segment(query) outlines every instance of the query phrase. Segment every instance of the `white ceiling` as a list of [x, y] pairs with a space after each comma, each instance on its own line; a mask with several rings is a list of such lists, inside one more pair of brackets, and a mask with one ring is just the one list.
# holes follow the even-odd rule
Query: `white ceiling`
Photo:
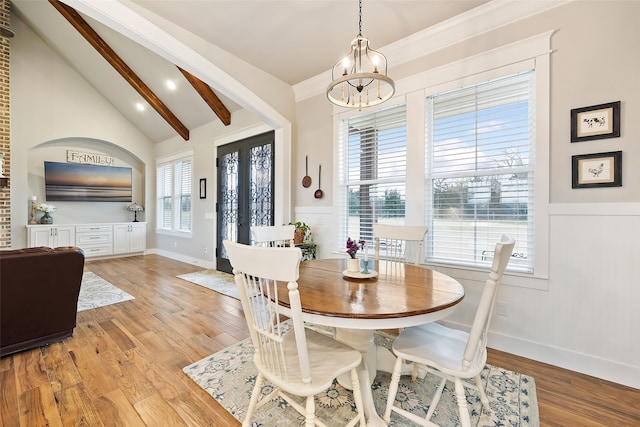
[[[329, 70], [339, 58], [348, 53], [351, 40], [358, 34], [358, 0], [131, 0], [137, 5], [179, 26], [293, 86]], [[125, 81], [56, 10], [47, 0], [12, 0], [12, 9], [18, 18], [37, 34], [151, 140], [157, 142], [176, 136], [176, 132], [150, 107], [143, 113], [136, 111], [133, 105], [142, 99]], [[184, 78], [174, 65], [107, 27], [83, 15], [92, 27], [138, 75], [190, 130], [209, 122], [219, 120]], [[362, 6], [362, 34], [370, 39], [371, 46], [383, 53], [387, 45], [488, 2], [488, 0], [365, 0]], [[222, 101], [232, 113], [241, 107], [217, 93]], [[178, 84], [178, 90], [172, 93], [164, 85], [169, 78]]]

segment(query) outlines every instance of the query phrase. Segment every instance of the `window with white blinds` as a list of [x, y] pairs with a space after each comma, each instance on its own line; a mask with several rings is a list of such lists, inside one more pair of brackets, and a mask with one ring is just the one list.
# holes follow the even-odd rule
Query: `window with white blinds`
[[188, 159], [180, 159], [157, 165], [157, 219], [158, 229], [168, 231], [191, 232], [192, 224], [191, 194], [192, 192], [192, 162], [190, 158]]
[[405, 217], [407, 150], [406, 106], [402, 105], [342, 120], [340, 126], [340, 138], [338, 159], [340, 202], [340, 241], [345, 243], [348, 237], [358, 240], [362, 239], [372, 243], [373, 239], [372, 225], [378, 223], [404, 225]]
[[427, 235], [427, 245], [424, 253], [428, 262], [476, 266], [486, 266], [493, 260], [493, 247], [504, 233], [516, 238], [517, 244], [508, 269], [533, 272], [533, 213], [535, 125], [535, 75], [532, 70], [522, 73], [427, 97], [426, 102], [426, 222], [430, 229]]

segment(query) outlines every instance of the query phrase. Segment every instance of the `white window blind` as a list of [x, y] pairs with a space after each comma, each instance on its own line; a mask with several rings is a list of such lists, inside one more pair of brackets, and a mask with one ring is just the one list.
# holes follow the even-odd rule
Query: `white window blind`
[[191, 159], [180, 159], [170, 162], [161, 164], [157, 166], [157, 219], [158, 229], [169, 231], [175, 231], [190, 232], [192, 224], [191, 202], [192, 182], [192, 163]]
[[172, 197], [172, 185], [173, 181], [172, 166], [171, 164], [166, 164], [157, 167], [157, 216], [158, 214], [157, 223], [159, 228], [167, 230], [171, 230], [172, 226], [172, 211], [171, 207]]
[[192, 179], [192, 161], [178, 161], [175, 165], [176, 173], [176, 199], [178, 203], [179, 220], [177, 226], [178, 230], [183, 231], [191, 231], [191, 201]]
[[426, 221], [430, 228], [427, 238], [427, 248], [424, 252], [429, 262], [477, 266], [488, 265], [492, 260], [494, 245], [504, 233], [516, 238], [517, 243], [508, 269], [533, 272], [533, 183], [535, 135], [535, 75], [532, 70], [518, 74], [449, 92], [431, 96], [426, 99], [426, 210]]
[[406, 107], [402, 105], [346, 119], [341, 122], [339, 152], [340, 219], [340, 250], [345, 250], [347, 237], [358, 240], [363, 239], [372, 244], [373, 240], [372, 224], [379, 223], [404, 225], [405, 215], [406, 183]]

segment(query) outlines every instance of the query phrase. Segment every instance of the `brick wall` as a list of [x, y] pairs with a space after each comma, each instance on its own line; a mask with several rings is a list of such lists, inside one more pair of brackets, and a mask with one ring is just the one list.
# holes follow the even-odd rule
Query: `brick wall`
[[[11, 247], [11, 208], [10, 193], [11, 179], [10, 132], [10, 39], [4, 37], [0, 37], [0, 153], [3, 157], [2, 166], [2, 175], [9, 178], [7, 187], [0, 187], [0, 249]], [[10, 29], [10, 4], [9, 0], [1, 0], [0, 11], [0, 24]]]

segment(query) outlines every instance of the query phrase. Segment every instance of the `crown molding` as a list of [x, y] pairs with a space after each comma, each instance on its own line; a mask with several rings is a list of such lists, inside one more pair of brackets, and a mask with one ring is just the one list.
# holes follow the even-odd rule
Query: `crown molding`
[[[405, 63], [411, 60], [434, 52], [452, 45], [527, 18], [568, 3], [575, 0], [556, 0], [532, 1], [510, 0], [493, 0], [471, 10], [406, 37], [379, 49], [385, 53], [389, 64], [398, 65]], [[296, 102], [324, 93], [331, 80], [331, 69], [324, 72], [293, 86]]]

